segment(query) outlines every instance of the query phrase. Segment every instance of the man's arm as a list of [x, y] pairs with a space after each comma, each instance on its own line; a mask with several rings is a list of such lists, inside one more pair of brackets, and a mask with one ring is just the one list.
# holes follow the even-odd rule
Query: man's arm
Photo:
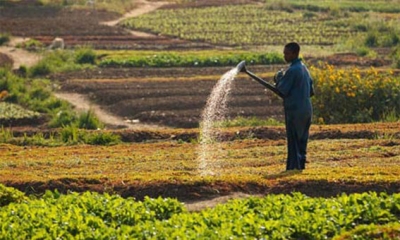
[[279, 91], [286, 97], [289, 93], [292, 88], [295, 76], [295, 74], [293, 70], [292, 69], [288, 69], [282, 77], [278, 82], [276, 86]]

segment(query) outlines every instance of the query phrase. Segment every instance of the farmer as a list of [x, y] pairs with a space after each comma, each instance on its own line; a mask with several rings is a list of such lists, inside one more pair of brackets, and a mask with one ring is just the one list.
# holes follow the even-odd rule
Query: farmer
[[285, 72], [279, 71], [275, 76], [276, 88], [283, 94], [283, 98], [285, 115], [285, 123], [287, 138], [287, 163], [286, 170], [305, 169], [307, 144], [309, 136], [309, 130], [313, 112], [310, 97], [314, 95], [313, 83], [309, 72], [307, 68], [299, 57], [300, 48], [299, 44], [295, 42], [292, 42], [285, 45], [284, 50], [284, 58], [286, 62], [291, 64]]

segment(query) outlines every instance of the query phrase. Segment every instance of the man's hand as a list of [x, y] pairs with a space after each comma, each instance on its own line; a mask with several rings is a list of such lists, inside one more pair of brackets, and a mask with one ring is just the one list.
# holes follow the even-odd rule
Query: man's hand
[[282, 69], [280, 70], [275, 74], [274, 79], [275, 84], [276, 84], [280, 81], [284, 74], [284, 70]]

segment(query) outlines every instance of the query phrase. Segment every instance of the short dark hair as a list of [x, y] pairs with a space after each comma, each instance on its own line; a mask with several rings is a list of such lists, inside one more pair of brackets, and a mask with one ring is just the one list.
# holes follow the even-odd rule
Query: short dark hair
[[291, 42], [287, 44], [286, 43], [285, 48], [286, 48], [292, 52], [298, 54], [299, 54], [300, 50], [300, 45], [296, 42]]

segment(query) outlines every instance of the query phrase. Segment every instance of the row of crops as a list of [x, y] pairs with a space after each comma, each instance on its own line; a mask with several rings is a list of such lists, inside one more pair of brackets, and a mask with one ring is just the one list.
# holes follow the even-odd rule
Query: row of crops
[[342, 235], [343, 239], [350, 239], [343, 236], [359, 236], [353, 239], [370, 239], [377, 236], [383, 239], [392, 239], [400, 237], [400, 194], [368, 193], [347, 195], [343, 194], [334, 198], [312, 198], [299, 193], [294, 193], [290, 195], [268, 195], [262, 198], [253, 197], [239, 200], [232, 200], [225, 204], [221, 204], [211, 209], [207, 209], [197, 212], [189, 212], [184, 204], [174, 199], [164, 198], [152, 199], [146, 197], [142, 202], [131, 198], [125, 199], [117, 195], [102, 194], [87, 192], [82, 194], [72, 193], [65, 195], [48, 191], [39, 199], [30, 199], [17, 190], [2, 186], [0, 194], [0, 239], [217, 239], [328, 239]]
[[[330, 1], [308, 0], [304, 1], [292, 0], [287, 0], [286, 3], [291, 5], [292, 7], [297, 8], [313, 10], [326, 11], [336, 9], [343, 11], [348, 10], [348, 11], [361, 12], [370, 11], [383, 12], [396, 13], [400, 12], [400, 5], [398, 0], [342, 0]], [[265, 3], [273, 3], [277, 1], [271, 0], [266, 0]]]
[[268, 53], [237, 51], [189, 51], [183, 52], [173, 51], [165, 52], [143, 51], [131, 51], [117, 52], [103, 51], [98, 54], [103, 56], [98, 65], [102, 67], [192, 67], [225, 66], [234, 66], [244, 60], [249, 64], [283, 64], [284, 62], [282, 55], [275, 52]]
[[328, 15], [321, 13], [317, 13], [309, 15], [299, 12], [290, 13], [282, 11], [271, 11], [262, 6], [250, 5], [242, 5], [240, 6], [208, 7], [209, 8], [192, 8], [167, 10], [159, 10], [151, 13], [127, 20], [122, 25], [128, 28], [139, 29], [145, 31], [160, 33], [189, 40], [210, 42], [216, 44], [245, 46], [264, 45], [279, 45], [284, 43], [289, 39], [297, 41], [307, 45], [329, 45], [337, 43], [342, 40], [359, 34], [350, 27], [350, 23], [355, 20], [350, 17], [334, 18]]
[[0, 102], [0, 123], [3, 124], [7, 124], [16, 121], [30, 120], [32, 121], [40, 117], [40, 113], [32, 111], [25, 109], [20, 106], [16, 104], [8, 103], [4, 102]]
[[[313, 77], [317, 96], [313, 98], [314, 110], [314, 116], [318, 123], [326, 123], [330, 124], [343, 123], [354, 123], [379, 121], [383, 120], [394, 121], [399, 118], [400, 104], [400, 83], [398, 74], [393, 71], [379, 71], [374, 68], [364, 69], [354, 68], [342, 69], [326, 64], [310, 66], [310, 71]], [[281, 64], [284, 62], [281, 55], [275, 52], [267, 53], [260, 53], [240, 51], [206, 51], [172, 52], [132, 51], [117, 52], [103, 51], [98, 54], [103, 56], [98, 65], [105, 67], [189, 67], [196, 66], [200, 67], [211, 66], [236, 66], [240, 61], [245, 60], [248, 65], [253, 64], [267, 65], [270, 64]], [[256, 74], [265, 74], [265, 72], [259, 73]]]

